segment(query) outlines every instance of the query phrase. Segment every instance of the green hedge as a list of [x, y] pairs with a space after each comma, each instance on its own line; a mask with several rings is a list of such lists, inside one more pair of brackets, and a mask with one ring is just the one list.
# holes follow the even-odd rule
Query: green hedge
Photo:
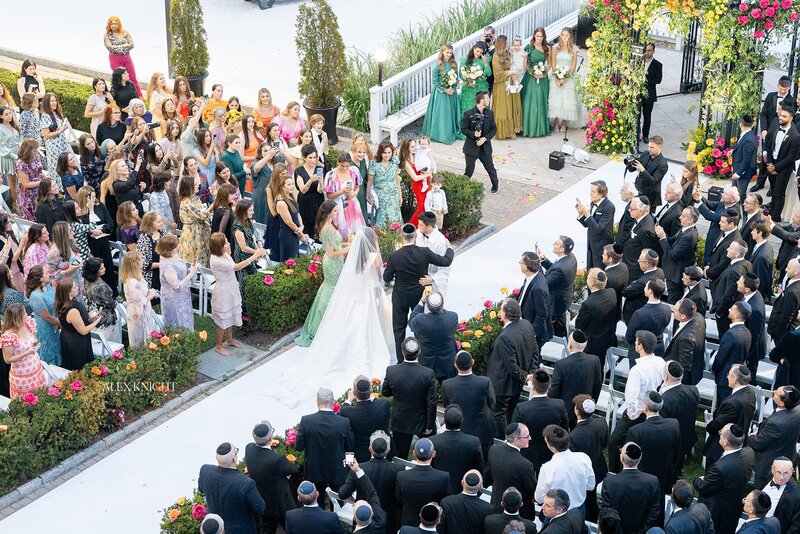
[[[55, 93], [61, 102], [64, 113], [74, 128], [86, 132], [90, 131], [90, 119], [83, 117], [88, 99], [94, 92], [90, 84], [82, 83], [59, 79], [44, 78], [45, 91]], [[14, 72], [0, 67], [0, 80], [13, 94], [17, 93], [16, 86], [19, 76], [19, 72]], [[16, 101], [19, 107], [20, 99], [18, 95]], [[110, 79], [105, 81], [110, 84]]]

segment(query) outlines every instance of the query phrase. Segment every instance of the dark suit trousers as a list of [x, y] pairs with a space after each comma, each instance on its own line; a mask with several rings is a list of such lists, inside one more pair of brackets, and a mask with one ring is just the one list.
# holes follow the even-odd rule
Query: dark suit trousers
[[497, 172], [493, 162], [491, 153], [488, 154], [481, 149], [478, 156], [465, 155], [466, 166], [464, 175], [471, 178], [474, 171], [476, 160], [480, 160], [490, 179], [493, 188], [498, 188], [499, 184], [498, 179]]
[[646, 416], [643, 413], [633, 421], [629, 419], [627, 412], [625, 412], [618, 422], [609, 439], [608, 449], [609, 469], [610, 472], [619, 473], [622, 469], [622, 465], [620, 459], [620, 452], [621, 446], [625, 444], [627, 440], [627, 434], [630, 429], [645, 420]]
[[783, 172], [774, 176], [774, 188], [772, 188], [772, 207], [770, 212], [773, 218], [779, 220], [784, 206], [786, 189], [790, 176], [790, 172]]
[[278, 525], [279, 523], [285, 532], [285, 517], [281, 518], [275, 517], [267, 517], [266, 515], [262, 515], [260, 519], [261, 523], [261, 528], [260, 530], [261, 534], [276, 534]]
[[406, 336], [409, 314], [412, 309], [418, 304], [422, 294], [422, 288], [419, 292], [419, 296], [415, 299], [404, 294], [398, 293], [403, 290], [394, 289], [398, 294], [392, 293], [392, 320], [396, 349], [396, 353], [398, 362], [404, 361], [402, 353], [402, 343]]
[[715, 319], [717, 326], [719, 339], [721, 340], [723, 335], [730, 329], [730, 321], [728, 317], [728, 310], [722, 310], [723, 316]]
[[643, 138], [649, 138], [651, 123], [651, 119], [652, 113], [654, 106], [654, 102], [643, 101], [642, 104], [641, 114], [643, 121], [641, 129], [641, 133]]
[[391, 451], [394, 455], [404, 460], [408, 458], [411, 444], [414, 436], [411, 434], [402, 433], [393, 431], [391, 441]]
[[519, 401], [520, 393], [513, 396], [496, 396], [495, 404], [493, 408], [493, 412], [496, 428], [496, 437], [499, 439], [504, 439], [506, 426], [511, 422], [514, 410]]
[[745, 177], [741, 177], [736, 180], [736, 186], [739, 192], [740, 198], [740, 203], [744, 204], [743, 203], [745, 198], [747, 194], [747, 187], [750, 182], [751, 177], [743, 178]]
[[765, 182], [768, 180], [770, 185], [770, 189], [774, 196], [775, 184], [775, 175], [769, 174], [766, 168], [766, 163], [762, 160], [759, 164], [758, 171], [757, 186], [759, 189], [764, 187]]
[[667, 302], [673, 306], [677, 301], [681, 299], [684, 289], [685, 289], [682, 283], [676, 283], [670, 280], [666, 280], [666, 285], [668, 294], [667, 297]]
[[[553, 335], [559, 337], [567, 338], [566, 323], [566, 314], [559, 314], [554, 317], [552, 322], [553, 326]], [[539, 343], [540, 351], [543, 344]]]

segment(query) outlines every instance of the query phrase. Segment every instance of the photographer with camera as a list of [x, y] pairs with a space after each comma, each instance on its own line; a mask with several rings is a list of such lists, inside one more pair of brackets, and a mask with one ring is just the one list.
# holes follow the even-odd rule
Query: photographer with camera
[[639, 171], [635, 183], [636, 188], [640, 195], [645, 195], [649, 199], [651, 214], [662, 203], [661, 194], [661, 183], [668, 170], [668, 162], [662, 153], [663, 139], [659, 136], [654, 136], [649, 139], [647, 153], [642, 153], [637, 157], [632, 155], [628, 156], [624, 160], [629, 172]]
[[465, 175], [471, 178], [474, 171], [476, 160], [480, 160], [490, 179], [492, 185], [491, 193], [497, 193], [499, 185], [497, 174], [493, 161], [491, 140], [497, 130], [493, 112], [489, 108], [489, 94], [480, 90], [475, 97], [476, 106], [464, 112], [461, 121], [461, 133], [465, 135], [463, 150], [466, 162]]

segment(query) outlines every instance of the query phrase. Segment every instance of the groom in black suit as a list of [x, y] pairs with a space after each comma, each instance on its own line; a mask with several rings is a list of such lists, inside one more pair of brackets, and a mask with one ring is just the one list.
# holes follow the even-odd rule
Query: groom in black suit
[[461, 121], [461, 132], [465, 137], [463, 148], [466, 162], [465, 175], [471, 178], [474, 170], [476, 160], [480, 160], [489, 176], [492, 185], [491, 193], [497, 193], [499, 184], [496, 170], [492, 158], [492, 149], [491, 140], [496, 133], [496, 125], [493, 112], [489, 108], [489, 96], [487, 92], [479, 91], [475, 97], [476, 106], [463, 113]]

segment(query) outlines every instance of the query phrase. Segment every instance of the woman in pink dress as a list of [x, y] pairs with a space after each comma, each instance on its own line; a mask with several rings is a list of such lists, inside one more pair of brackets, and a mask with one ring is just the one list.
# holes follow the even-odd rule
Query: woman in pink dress
[[280, 137], [291, 147], [295, 146], [299, 143], [299, 139], [303, 132], [307, 129], [306, 122], [300, 116], [300, 104], [292, 100], [283, 112], [272, 121], [280, 126]]
[[2, 335], [0, 335], [0, 345], [2, 349], [4, 361], [11, 366], [9, 374], [10, 398], [14, 399], [47, 386], [45, 373], [38, 354], [39, 342], [36, 335], [36, 324], [34, 319], [27, 315], [22, 304], [16, 303], [8, 307], [3, 317]]
[[408, 221], [412, 225], [417, 226], [418, 222], [418, 216], [425, 211], [424, 204], [427, 193], [430, 189], [430, 184], [431, 174], [429, 171], [423, 172], [419, 172], [414, 165], [414, 158], [417, 148], [416, 140], [410, 138], [403, 140], [400, 147], [399, 156], [401, 167], [410, 176], [412, 189], [416, 202], [416, 209]]
[[122, 24], [119, 18], [115, 16], [110, 16], [107, 22], [104, 43], [109, 53], [109, 62], [111, 70], [115, 70], [119, 67], [124, 67], [128, 73], [138, 96], [142, 98], [142, 92], [138, 83], [134, 66], [130, 55], [130, 51], [134, 46], [133, 40], [129, 33], [123, 29]]
[[342, 152], [338, 158], [336, 167], [329, 171], [325, 178], [324, 189], [327, 199], [336, 201], [339, 208], [339, 216], [336, 225], [343, 239], [347, 239], [350, 234], [356, 232], [358, 228], [366, 224], [357, 197], [359, 189], [362, 184], [361, 174], [352, 165], [348, 152]]
[[43, 267], [46, 263], [47, 257], [50, 247], [49, 234], [47, 228], [42, 224], [33, 224], [29, 229], [28, 233], [23, 237], [20, 246], [24, 249], [23, 256], [23, 273], [26, 279], [31, 268], [38, 265]]

